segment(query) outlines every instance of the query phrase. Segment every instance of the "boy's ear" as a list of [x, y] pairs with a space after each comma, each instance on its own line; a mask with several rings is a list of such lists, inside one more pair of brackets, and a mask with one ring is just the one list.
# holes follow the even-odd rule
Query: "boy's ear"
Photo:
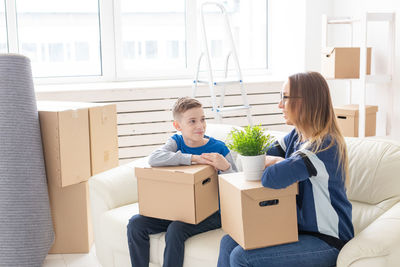
[[176, 120], [174, 120], [173, 123], [174, 128], [178, 131], [181, 131], [181, 127], [178, 121]]

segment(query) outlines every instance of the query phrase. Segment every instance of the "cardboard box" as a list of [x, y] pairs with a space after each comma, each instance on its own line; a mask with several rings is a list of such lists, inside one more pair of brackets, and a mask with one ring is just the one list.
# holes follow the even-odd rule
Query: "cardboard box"
[[[345, 106], [335, 107], [334, 109], [338, 125], [342, 132], [343, 136], [354, 137], [359, 137], [358, 131], [359, 127], [359, 105], [343, 105]], [[376, 113], [378, 110], [378, 106], [366, 105], [366, 115], [365, 132], [365, 136], [375, 136], [376, 132]]]
[[[352, 78], [357, 79], [360, 75], [360, 47], [329, 47], [322, 50], [321, 67], [321, 73], [325, 78], [330, 79]], [[371, 74], [371, 48], [367, 48], [367, 61], [366, 74]]]
[[117, 121], [117, 113], [115, 104], [105, 105], [101, 104], [93, 105], [93, 106], [89, 108], [89, 121], [90, 133], [91, 155], [91, 174], [93, 175], [118, 166], [119, 165], [118, 144]]
[[51, 210], [55, 234], [55, 241], [49, 253], [88, 253], [93, 242], [93, 233], [89, 207], [88, 185], [87, 181], [91, 175], [113, 167], [118, 166], [118, 150], [116, 118], [116, 105], [109, 105], [71, 102], [39, 101], [38, 106], [41, 130], [43, 143]]
[[118, 166], [119, 165], [118, 158], [119, 158], [118, 151], [117, 115], [115, 104], [103, 104], [95, 103], [73, 102], [51, 101], [39, 101], [38, 105], [45, 107], [51, 107], [60, 109], [83, 110], [88, 110], [88, 121], [89, 129], [86, 134], [89, 136], [90, 152], [90, 160], [91, 176], [96, 174]]
[[47, 178], [49, 185], [56, 185], [60, 187], [64, 187], [83, 182], [88, 180], [91, 175], [90, 164], [90, 154], [89, 131], [88, 112], [88, 108], [73, 109], [69, 108], [42, 102], [38, 102], [38, 107], [40, 124], [46, 169]]
[[164, 219], [180, 221], [193, 224], [197, 224], [207, 218], [218, 210], [218, 177], [214, 168], [208, 165], [192, 165], [188, 166], [135, 168], [135, 172], [137, 177], [139, 205], [139, 213], [146, 216]]
[[55, 234], [55, 241], [49, 252], [50, 253], [87, 253], [89, 252], [93, 242], [93, 232], [91, 219], [88, 186], [88, 182], [84, 182], [62, 188], [56, 185], [48, 185], [49, 192], [50, 204]]
[[115, 104], [84, 103], [78, 102], [66, 102], [69, 106], [77, 108], [88, 108], [89, 112], [89, 126], [90, 142], [91, 164], [91, 174], [92, 176], [96, 174], [118, 166], [119, 165], [118, 154], [118, 144], [117, 121], [117, 113]]
[[263, 187], [260, 181], [248, 181], [244, 179], [243, 173], [232, 173], [219, 175], [219, 186], [222, 224], [222, 229], [227, 233], [244, 249], [253, 249], [276, 245], [298, 241], [298, 235], [296, 207], [297, 184], [294, 184], [284, 189], [272, 189]]

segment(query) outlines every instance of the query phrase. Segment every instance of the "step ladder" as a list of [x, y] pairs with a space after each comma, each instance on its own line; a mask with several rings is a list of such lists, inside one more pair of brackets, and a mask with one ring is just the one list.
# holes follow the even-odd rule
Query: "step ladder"
[[[193, 80], [192, 94], [195, 99], [198, 84], [208, 84], [210, 91], [212, 106], [212, 110], [214, 113], [218, 123], [222, 123], [222, 117], [224, 113], [240, 110], [245, 110], [249, 125], [252, 125], [252, 120], [250, 110], [250, 106], [247, 99], [247, 94], [243, 85], [242, 75], [231, 30], [227, 13], [223, 5], [215, 2], [206, 2], [201, 5], [200, 13], [201, 13], [202, 38], [203, 44], [203, 51], [200, 55], [197, 64], [197, 68], [194, 81]], [[214, 6], [220, 9], [221, 13], [224, 17], [224, 27], [228, 37], [230, 46], [230, 50], [227, 55], [225, 60], [224, 81], [214, 81], [213, 72], [211, 64], [211, 59], [208, 47], [207, 35], [204, 17], [204, 10], [206, 6]], [[230, 107], [224, 107], [225, 87], [231, 85], [239, 85], [241, 92], [243, 105]], [[229, 60], [232, 56], [234, 62], [236, 75], [235, 80], [227, 80]], [[199, 74], [201, 62], [205, 56], [206, 62], [206, 69], [208, 80], [199, 80]], [[217, 100], [215, 91], [216, 87], [221, 87], [220, 103], [217, 105]]]

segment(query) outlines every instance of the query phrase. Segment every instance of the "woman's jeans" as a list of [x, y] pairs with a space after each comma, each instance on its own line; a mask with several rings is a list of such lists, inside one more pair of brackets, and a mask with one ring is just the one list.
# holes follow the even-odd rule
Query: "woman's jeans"
[[164, 252], [164, 267], [179, 267], [183, 266], [184, 252], [184, 244], [185, 240], [194, 235], [219, 228], [221, 227], [221, 223], [220, 212], [218, 211], [197, 225], [176, 221], [165, 220], [138, 215], [133, 216], [129, 221], [127, 228], [128, 242], [132, 267], [149, 267], [149, 253], [150, 246], [149, 235], [162, 232], [166, 232], [165, 239], [166, 246]]
[[336, 266], [336, 262], [339, 252], [339, 250], [333, 247], [316, 237], [308, 235], [299, 235], [299, 240], [298, 242], [250, 250], [245, 250], [232, 239], [229, 235], [225, 235], [222, 239], [220, 245], [220, 249], [218, 261], [218, 267], [245, 267], [276, 267], [280, 266], [291, 267], [323, 267]]

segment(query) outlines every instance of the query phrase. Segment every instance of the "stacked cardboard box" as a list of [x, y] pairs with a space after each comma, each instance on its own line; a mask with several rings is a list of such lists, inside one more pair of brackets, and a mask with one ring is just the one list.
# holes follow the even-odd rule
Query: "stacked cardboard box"
[[92, 175], [118, 165], [118, 150], [115, 105], [102, 105], [86, 103], [52, 102], [43, 101], [38, 103], [39, 118], [42, 136], [51, 209], [55, 234], [55, 242], [49, 253], [85, 253], [89, 252], [93, 239], [88, 190], [88, 179]]
[[[338, 106], [334, 108], [334, 110], [339, 128], [340, 128], [344, 136], [353, 137], [359, 137], [358, 131], [359, 125], [359, 105], [349, 104], [351, 105]], [[366, 105], [366, 115], [365, 132], [365, 136], [375, 136], [376, 132], [376, 113], [378, 110], [378, 106], [370, 105]]]
[[[328, 47], [322, 50], [321, 65], [321, 73], [325, 78], [330, 79], [358, 79], [360, 76], [360, 47]], [[366, 74], [371, 74], [371, 48], [367, 48], [367, 61]]]

